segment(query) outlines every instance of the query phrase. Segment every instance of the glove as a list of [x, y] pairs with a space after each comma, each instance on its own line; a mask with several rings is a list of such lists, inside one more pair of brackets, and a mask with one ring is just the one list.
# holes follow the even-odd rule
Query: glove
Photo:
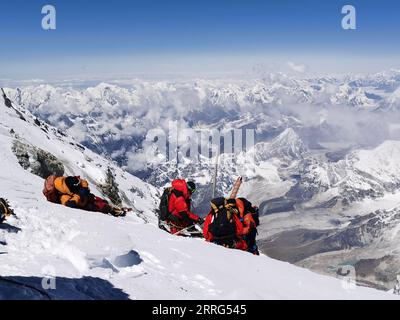
[[81, 188], [78, 193], [81, 198], [83, 198], [88, 199], [90, 196], [91, 195], [89, 189], [83, 188]]
[[125, 217], [127, 213], [127, 212], [118, 208], [113, 208], [111, 212], [112, 215], [116, 217]]
[[72, 201], [67, 201], [65, 205], [68, 207], [76, 209], [77, 207], [77, 206], [76, 202]]

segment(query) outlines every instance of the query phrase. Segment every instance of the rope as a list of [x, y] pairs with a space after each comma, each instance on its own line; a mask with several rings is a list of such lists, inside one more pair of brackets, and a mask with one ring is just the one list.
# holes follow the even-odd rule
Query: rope
[[181, 227], [183, 226], [180, 226], [176, 225], [171, 222], [169, 222], [163, 221], [163, 224], [174, 227], [180, 229], [178, 228], [183, 228], [178, 231], [172, 234], [175, 235], [176, 235], [184, 231], [193, 227], [195, 227], [195, 224], [189, 226], [184, 228]]

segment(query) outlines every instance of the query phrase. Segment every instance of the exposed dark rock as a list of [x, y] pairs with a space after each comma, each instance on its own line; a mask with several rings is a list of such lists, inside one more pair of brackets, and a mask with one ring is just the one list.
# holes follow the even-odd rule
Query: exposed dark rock
[[39, 126], [40, 127], [41, 126], [41, 122], [36, 118], [34, 120], [35, 125]]
[[144, 198], [144, 194], [139, 188], [133, 187], [128, 191], [130, 191], [135, 194], [142, 198]]
[[110, 167], [108, 167], [106, 174], [106, 180], [104, 184], [100, 185], [98, 185], [99, 188], [105, 196], [109, 198], [112, 203], [117, 206], [121, 206], [122, 204], [122, 200], [119, 193], [119, 190], [117, 182], [115, 180], [115, 176]]
[[32, 173], [45, 179], [49, 176], [54, 174], [55, 175], [60, 176], [64, 175], [65, 170], [63, 165], [55, 156], [48, 152], [28, 144], [24, 143], [19, 140], [14, 140], [12, 147], [12, 150], [18, 160], [18, 163], [26, 170], [28, 170]]

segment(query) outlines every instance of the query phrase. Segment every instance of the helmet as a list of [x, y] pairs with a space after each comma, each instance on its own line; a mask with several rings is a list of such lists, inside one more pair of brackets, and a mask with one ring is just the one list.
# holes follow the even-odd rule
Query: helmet
[[72, 192], [76, 192], [78, 191], [80, 186], [80, 182], [81, 182], [79, 178], [74, 176], [70, 176], [65, 179], [65, 183], [70, 191]]
[[189, 181], [188, 183], [187, 181], [188, 192], [189, 190], [190, 194], [193, 194], [196, 190], [196, 186], [194, 182], [193, 181]]

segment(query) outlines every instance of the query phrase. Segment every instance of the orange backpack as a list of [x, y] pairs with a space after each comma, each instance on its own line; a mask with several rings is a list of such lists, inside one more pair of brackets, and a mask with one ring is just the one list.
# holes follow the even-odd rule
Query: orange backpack
[[56, 203], [60, 203], [59, 196], [59, 194], [56, 188], [55, 187], [55, 181], [58, 177], [54, 175], [51, 175], [45, 180], [44, 185], [43, 193], [46, 198], [49, 202]]

